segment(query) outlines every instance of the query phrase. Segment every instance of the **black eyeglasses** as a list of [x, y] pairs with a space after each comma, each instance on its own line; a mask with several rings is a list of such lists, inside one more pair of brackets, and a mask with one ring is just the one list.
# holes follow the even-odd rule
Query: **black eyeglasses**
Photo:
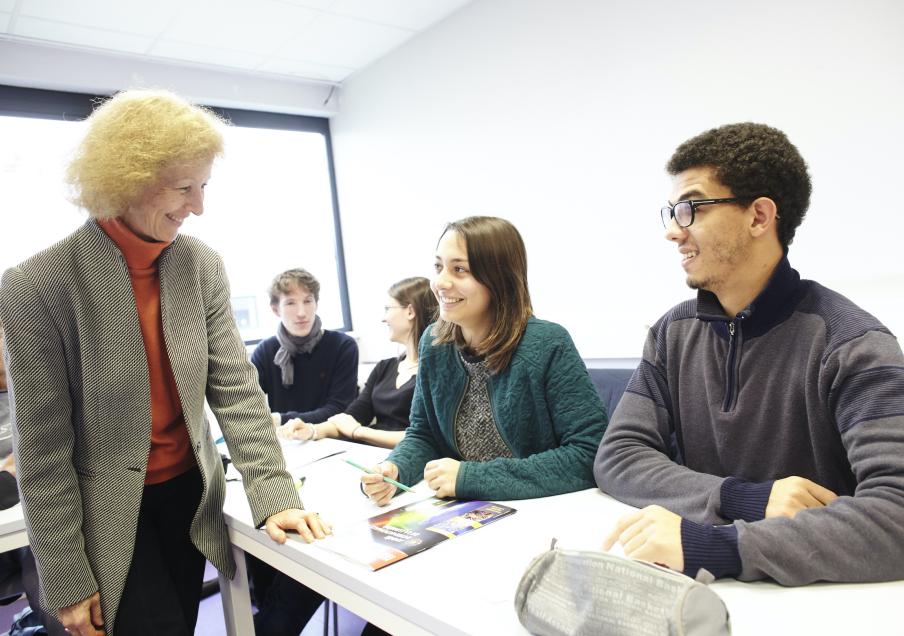
[[673, 205], [669, 206], [663, 206], [661, 209], [661, 222], [666, 229], [669, 225], [672, 218], [674, 218], [680, 227], [685, 228], [693, 224], [697, 207], [704, 205], [718, 204], [723, 203], [739, 203], [751, 200], [747, 198], [732, 197], [734, 198], [724, 198], [680, 201]]

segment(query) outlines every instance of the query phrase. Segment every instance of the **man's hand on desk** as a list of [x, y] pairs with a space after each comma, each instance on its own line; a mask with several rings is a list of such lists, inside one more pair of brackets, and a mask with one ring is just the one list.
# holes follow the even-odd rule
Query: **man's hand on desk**
[[444, 498], [454, 498], [456, 494], [456, 483], [460, 465], [459, 461], [449, 458], [442, 458], [427, 463], [424, 470], [424, 478], [428, 486], [435, 491], [437, 497]]
[[611, 533], [604, 540], [602, 551], [609, 551], [616, 542], [622, 545], [626, 557], [642, 560], [663, 565], [680, 573], [685, 568], [681, 540], [681, 517], [660, 506], [651, 505], [619, 519]]
[[386, 505], [392, 498], [397, 490], [395, 486], [384, 481], [383, 476], [396, 480], [398, 479], [398, 467], [392, 462], [385, 461], [373, 468], [374, 474], [366, 474], [361, 477], [362, 489], [364, 493], [380, 506]]
[[794, 476], [774, 481], [765, 512], [765, 518], [784, 517], [792, 518], [801, 510], [826, 506], [837, 498], [837, 494], [806, 478]]
[[295, 530], [305, 542], [310, 543], [315, 539], [322, 539], [332, 532], [331, 525], [320, 517], [316, 512], [298, 509], [288, 509], [268, 517], [265, 524], [265, 528], [270, 538], [278, 543], [283, 544], [287, 540], [286, 530]]

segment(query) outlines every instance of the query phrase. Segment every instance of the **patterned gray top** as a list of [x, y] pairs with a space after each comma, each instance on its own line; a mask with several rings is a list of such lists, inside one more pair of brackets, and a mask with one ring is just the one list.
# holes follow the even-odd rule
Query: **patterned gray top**
[[468, 374], [468, 380], [463, 398], [456, 416], [455, 437], [463, 461], [486, 461], [500, 457], [513, 458], [512, 453], [500, 435], [493, 415], [487, 386], [489, 375], [485, 360], [470, 358], [458, 352]]

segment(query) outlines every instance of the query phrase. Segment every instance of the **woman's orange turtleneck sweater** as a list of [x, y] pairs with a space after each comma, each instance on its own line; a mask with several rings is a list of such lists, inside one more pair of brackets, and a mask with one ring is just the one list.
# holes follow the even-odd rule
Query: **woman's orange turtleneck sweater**
[[145, 484], [154, 484], [164, 482], [185, 472], [196, 464], [184, 419], [180, 399], [166, 348], [162, 324], [160, 283], [158, 257], [171, 242], [148, 242], [139, 237], [119, 219], [99, 221], [99, 225], [121, 250], [128, 268], [147, 358], [150, 385], [152, 430]]

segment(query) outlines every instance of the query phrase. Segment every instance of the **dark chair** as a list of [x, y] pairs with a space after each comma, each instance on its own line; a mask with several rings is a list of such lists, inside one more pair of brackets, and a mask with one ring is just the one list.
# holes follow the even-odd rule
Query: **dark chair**
[[607, 410], [607, 413], [610, 419], [617, 405], [621, 398], [635, 369], [617, 368], [589, 368], [588, 370], [592, 381], [596, 388]]

